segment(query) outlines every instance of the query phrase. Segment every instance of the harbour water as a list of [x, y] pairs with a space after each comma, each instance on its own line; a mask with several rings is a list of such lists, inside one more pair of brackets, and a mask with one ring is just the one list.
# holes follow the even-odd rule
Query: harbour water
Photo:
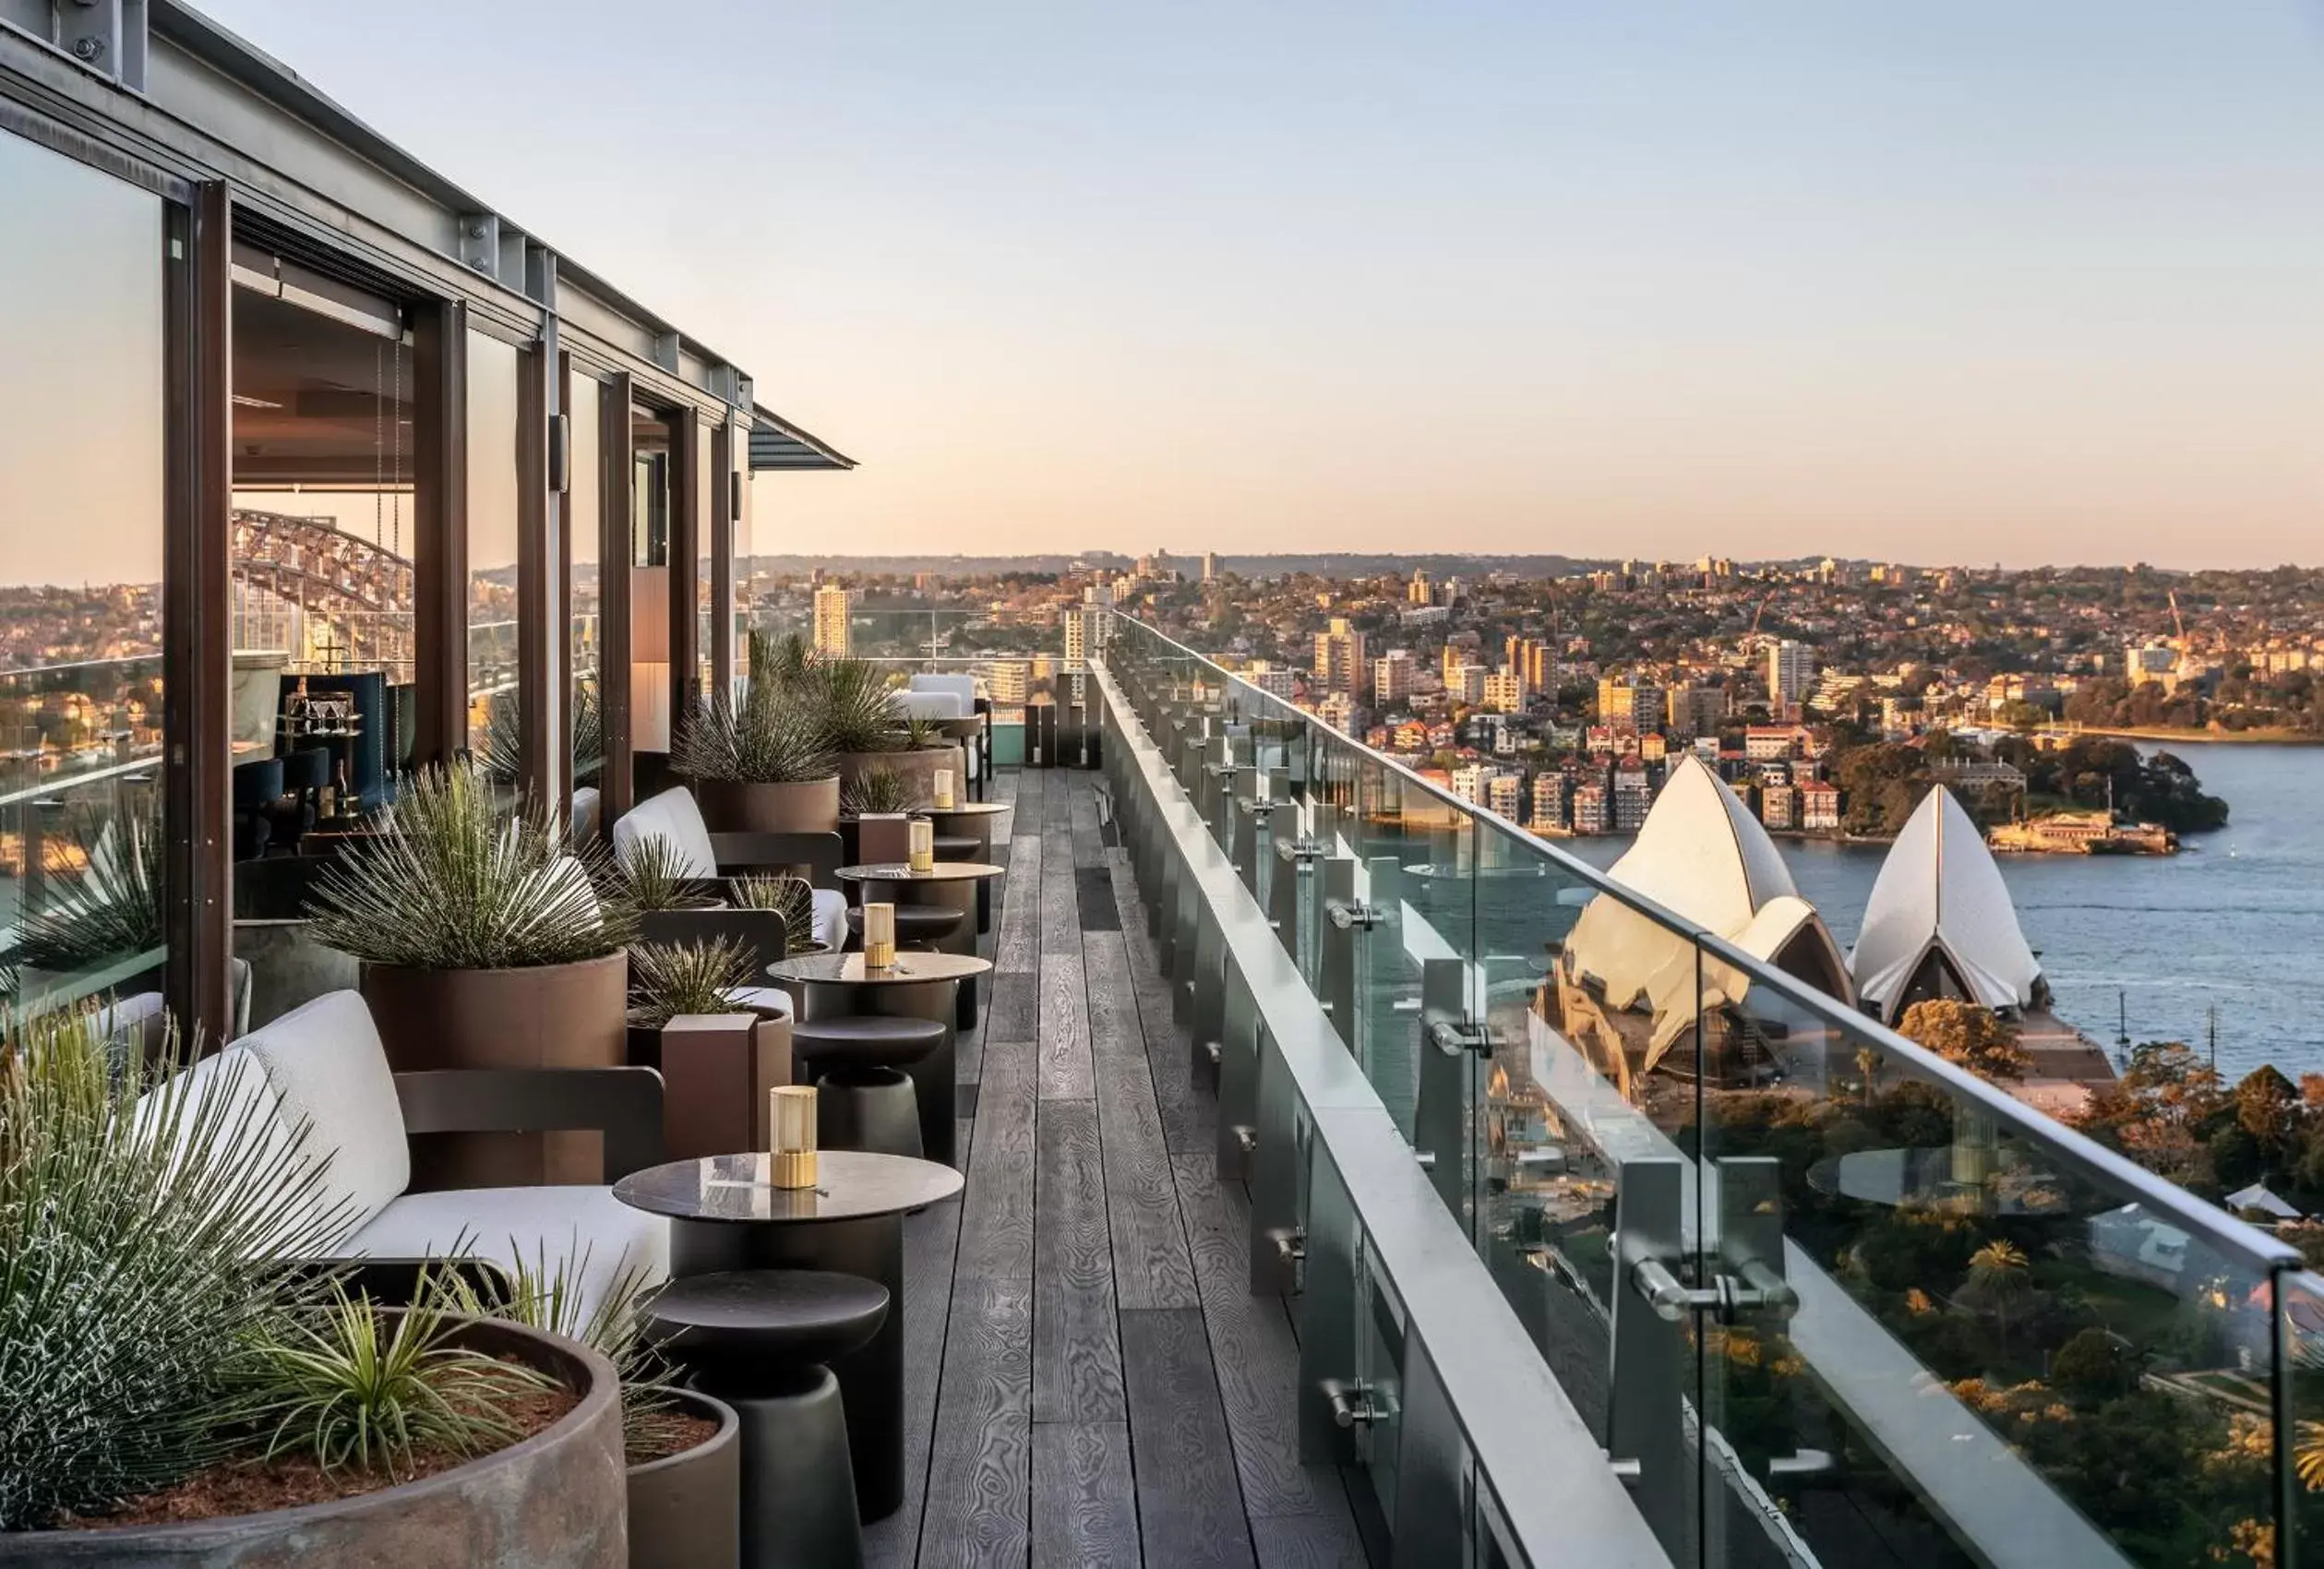
[[[2218, 1067], [2231, 1081], [2267, 1062], [2291, 1076], [2324, 1070], [2324, 749], [2186, 743], [2170, 747], [2232, 810], [2229, 828], [2189, 837], [2174, 857], [2004, 856], [1998, 860], [2028, 940], [2040, 954], [2061, 1016], [2112, 1049], [2124, 1012], [2131, 1041], [2178, 1040], [2205, 1048], [2208, 1010], [2216, 1008]], [[1787, 841], [1782, 848], [1803, 895], [1817, 905], [1843, 948], [1852, 946], [1884, 848]], [[1628, 840], [1566, 840], [1565, 847], [1600, 867], [1619, 857]]]

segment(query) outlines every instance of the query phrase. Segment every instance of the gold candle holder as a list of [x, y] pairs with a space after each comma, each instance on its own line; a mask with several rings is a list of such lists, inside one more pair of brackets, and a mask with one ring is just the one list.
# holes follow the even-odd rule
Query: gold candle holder
[[953, 791], [953, 772], [949, 769], [939, 769], [932, 772], [931, 796], [934, 810], [948, 811], [953, 809], [955, 804]]
[[884, 970], [892, 967], [895, 959], [895, 906], [892, 902], [867, 902], [864, 907], [864, 960], [867, 970]]
[[908, 864], [914, 872], [928, 872], [934, 868], [933, 824], [928, 818], [915, 817], [908, 822]]
[[780, 1085], [770, 1088], [770, 1116], [771, 1136], [770, 1183], [778, 1189], [802, 1189], [817, 1185], [817, 1092], [812, 1085]]

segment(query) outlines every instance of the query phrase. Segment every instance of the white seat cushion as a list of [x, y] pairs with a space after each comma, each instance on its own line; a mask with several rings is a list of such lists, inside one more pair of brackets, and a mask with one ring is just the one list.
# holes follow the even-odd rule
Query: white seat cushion
[[456, 1190], [403, 1195], [389, 1204], [346, 1244], [348, 1255], [389, 1258], [469, 1257], [552, 1273], [560, 1262], [570, 1261], [578, 1278], [581, 1323], [625, 1268], [638, 1268], [652, 1285], [667, 1278], [668, 1222], [616, 1201], [609, 1187], [576, 1185]]
[[793, 1014], [790, 994], [780, 988], [748, 986], [730, 988], [724, 994], [728, 1000], [743, 1007], [767, 1013], [779, 1020], [790, 1020]]
[[234, 1043], [261, 1060], [288, 1127], [305, 1123], [305, 1152], [328, 1160], [323, 1182], [327, 1203], [344, 1205], [352, 1226], [361, 1228], [403, 1192], [411, 1179], [407, 1138], [393, 1078], [367, 1007], [356, 991], [337, 991], [315, 999]]
[[594, 839], [598, 825], [601, 799], [601, 792], [593, 786], [578, 786], [572, 791], [569, 825], [571, 839], [576, 844], [587, 844]]
[[835, 953], [845, 947], [847, 897], [838, 891], [819, 888], [812, 891], [812, 928], [814, 939]]
[[687, 876], [710, 880], [717, 875], [714, 847], [705, 822], [690, 792], [681, 786], [666, 790], [636, 806], [614, 824], [611, 840], [617, 858], [625, 860], [635, 845], [647, 838], [663, 838], [672, 846]]

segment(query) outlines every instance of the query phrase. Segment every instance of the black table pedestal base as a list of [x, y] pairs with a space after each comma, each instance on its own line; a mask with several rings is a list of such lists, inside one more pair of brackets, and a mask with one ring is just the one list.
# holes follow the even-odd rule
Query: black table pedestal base
[[670, 1225], [672, 1278], [733, 1270], [775, 1268], [826, 1270], [876, 1281], [888, 1289], [891, 1306], [877, 1334], [858, 1350], [833, 1359], [830, 1370], [839, 1383], [858, 1514], [867, 1522], [885, 1517], [901, 1507], [904, 1496], [903, 1226], [900, 1213], [853, 1219], [778, 1225], [752, 1225], [672, 1218]]

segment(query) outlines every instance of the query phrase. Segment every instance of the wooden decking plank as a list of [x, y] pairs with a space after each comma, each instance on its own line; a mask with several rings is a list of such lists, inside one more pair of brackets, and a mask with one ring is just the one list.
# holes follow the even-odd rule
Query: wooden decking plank
[[1172, 1160], [1204, 1302], [1204, 1315], [1241, 1489], [1253, 1518], [1312, 1515], [1333, 1521], [1350, 1515], [1344, 1487], [1335, 1467], [1301, 1466], [1299, 1459], [1296, 1398], [1299, 1377], [1298, 1346], [1286, 1307], [1277, 1298], [1252, 1296], [1249, 1288], [1249, 1206], [1240, 1184], [1218, 1182], [1209, 1156], [1178, 1156]]
[[1042, 836], [1030, 827], [1017, 834], [1011, 846], [996, 927], [994, 962], [1000, 973], [1029, 973], [1036, 968], [1041, 937]]
[[1250, 1522], [1260, 1569], [1366, 1569], [1370, 1562], [1351, 1514], [1334, 1517], [1310, 1515], [1254, 1518]]
[[1254, 1565], [1255, 1560], [1246, 1521], [1201, 1312], [1191, 1309], [1129, 1310], [1121, 1314], [1122, 1345], [1129, 1395], [1132, 1456], [1142, 1544], [1147, 1563], [1184, 1569], [1211, 1565]]
[[1039, 911], [1040, 951], [1043, 954], [1079, 952], [1080, 930], [1073, 845], [1069, 828], [1055, 823], [1045, 825], [1042, 836]]
[[1044, 1099], [1088, 1100], [1095, 1097], [1095, 1086], [1084, 967], [1077, 931], [1071, 950], [1043, 952], [1040, 962], [1040, 999], [1037, 1028], [1039, 1046], [1039, 1096]]
[[1073, 1423], [1036, 1423], [1033, 1430], [1033, 1569], [1133, 1569], [1141, 1563], [1128, 1430], [1125, 1421]]
[[1125, 853], [1117, 851], [1108, 855], [1141, 1024], [1166, 1143], [1172, 1155], [1216, 1151], [1216, 1099], [1193, 1082], [1184, 1033], [1174, 1018], [1168, 990], [1158, 972], [1154, 946], [1144, 928], [1144, 916]]
[[1028, 1552], [1031, 1470], [1030, 1371], [1031, 1286], [1024, 1280], [962, 1277], [954, 1285], [917, 1559], [923, 1569], [981, 1569], [994, 1564], [1024, 1563]]
[[956, 1277], [987, 1277], [1031, 1280], [1034, 1262], [1036, 1048], [1030, 1042], [992, 1042], [987, 1048], [979, 1093], [975, 1144], [966, 1167]]
[[1090, 1021], [1117, 1298], [1123, 1308], [1196, 1307], [1200, 1300], [1141, 1028], [1129, 958], [1119, 931], [1087, 935], [1084, 960], [1090, 1003]]
[[1117, 1338], [1114, 1285], [1096, 1106], [1092, 1100], [1043, 1100], [1037, 1108], [1033, 1408], [1036, 1422], [1119, 1421], [1124, 1418], [1120, 1358]]
[[[958, 1204], [934, 1204], [906, 1218], [904, 1225], [904, 1412], [906, 1489], [904, 1503], [895, 1514], [865, 1527], [867, 1565], [895, 1565], [907, 1569], [914, 1563], [922, 1522], [937, 1402], [951, 1301], [954, 1258], [961, 1216]], [[960, 1150], [967, 1151], [968, 1123], [960, 1124]]]
[[1031, 1042], [1036, 1039], [1037, 987], [1036, 971], [998, 971], [991, 978], [980, 1022], [985, 1041]]

